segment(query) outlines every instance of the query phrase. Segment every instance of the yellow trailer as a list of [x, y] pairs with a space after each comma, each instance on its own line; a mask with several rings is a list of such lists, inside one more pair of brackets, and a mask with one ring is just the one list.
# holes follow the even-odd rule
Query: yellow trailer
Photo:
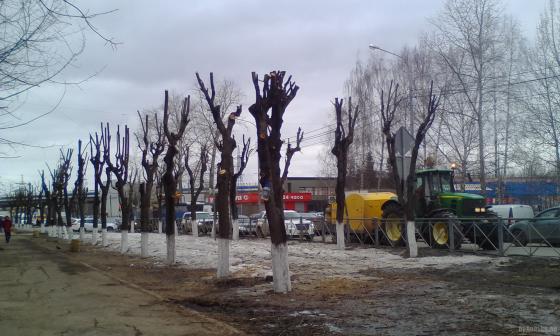
[[[359, 233], [374, 232], [376, 223], [381, 223], [378, 221], [374, 221], [373, 218], [382, 219], [383, 207], [388, 201], [395, 201], [397, 197], [396, 194], [389, 192], [375, 192], [373, 193], [347, 193], [346, 198], [346, 208], [344, 212], [344, 223], [348, 225], [351, 232]], [[329, 219], [332, 224], [336, 224], [336, 202], [334, 202], [329, 205]]]

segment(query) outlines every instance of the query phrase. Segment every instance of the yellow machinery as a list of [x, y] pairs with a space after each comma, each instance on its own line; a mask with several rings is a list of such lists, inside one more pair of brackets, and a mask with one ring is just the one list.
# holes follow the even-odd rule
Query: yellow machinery
[[[344, 223], [348, 225], [351, 232], [359, 233], [372, 232], [375, 228], [376, 223], [381, 223], [378, 221], [374, 221], [373, 218], [382, 219], [382, 207], [387, 201], [396, 199], [397, 195], [390, 192], [376, 192], [374, 193], [346, 193], [346, 208], [344, 214]], [[336, 224], [336, 202], [334, 202], [329, 205], [330, 209], [329, 219], [332, 224]]]

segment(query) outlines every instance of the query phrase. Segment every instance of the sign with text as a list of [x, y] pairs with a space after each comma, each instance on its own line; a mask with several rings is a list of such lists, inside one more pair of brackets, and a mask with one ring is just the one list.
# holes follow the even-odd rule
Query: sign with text
[[[312, 193], [284, 193], [283, 197], [284, 201], [289, 202], [308, 202], [312, 200]], [[236, 204], [253, 204], [259, 202], [259, 193], [242, 193], [236, 195]], [[209, 204], [210, 203], [214, 202], [214, 197], [209, 195], [208, 200]]]

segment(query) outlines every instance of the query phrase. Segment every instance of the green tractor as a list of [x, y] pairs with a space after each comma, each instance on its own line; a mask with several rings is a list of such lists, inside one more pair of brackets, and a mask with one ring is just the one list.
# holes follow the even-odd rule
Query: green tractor
[[[415, 189], [416, 197], [415, 212], [416, 224], [423, 239], [431, 246], [437, 248], [448, 248], [450, 244], [450, 222], [454, 229], [453, 233], [454, 247], [459, 249], [463, 240], [463, 234], [471, 240], [475, 240], [474, 234], [478, 230], [473, 230], [472, 222], [461, 223], [458, 218], [487, 218], [493, 215], [487, 212], [485, 200], [482, 196], [473, 194], [456, 192], [454, 186], [452, 170], [442, 169], [428, 169], [416, 171], [416, 182]], [[404, 235], [403, 210], [397, 199], [394, 199], [385, 203], [382, 208], [386, 238], [392, 245], [402, 244]], [[491, 233], [490, 222], [486, 228], [487, 234]], [[480, 246], [485, 248], [488, 246]]]

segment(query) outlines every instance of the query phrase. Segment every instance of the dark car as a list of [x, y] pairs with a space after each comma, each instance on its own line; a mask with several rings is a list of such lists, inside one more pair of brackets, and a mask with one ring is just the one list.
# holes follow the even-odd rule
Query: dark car
[[521, 220], [510, 226], [509, 229], [514, 244], [524, 246], [530, 243], [544, 243], [548, 245], [560, 245], [560, 207], [555, 207], [553, 208], [547, 209], [537, 214], [533, 219], [527, 220]]

